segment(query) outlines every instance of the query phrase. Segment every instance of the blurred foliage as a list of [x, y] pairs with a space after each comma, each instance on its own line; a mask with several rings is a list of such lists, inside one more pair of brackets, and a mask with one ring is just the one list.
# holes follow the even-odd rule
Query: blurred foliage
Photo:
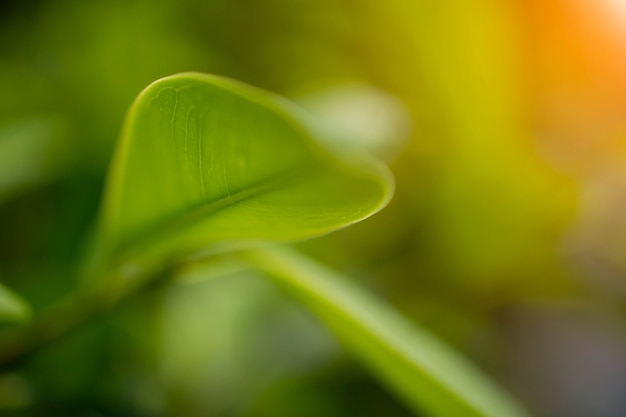
[[[105, 172], [127, 108], [141, 89], [159, 77], [190, 70], [227, 75], [310, 104], [310, 97], [355, 83], [375, 86], [403, 103], [414, 132], [392, 166], [398, 182], [395, 200], [382, 214], [349, 229], [297, 246], [379, 292], [406, 313], [466, 353], [522, 398], [540, 416], [622, 416], [626, 403], [618, 388], [626, 385], [626, 339], [623, 315], [626, 181], [624, 143], [626, 131], [626, 35], [622, 32], [624, 11], [610, 9], [610, 1], [470, 0], [318, 0], [190, 0], [128, 1], [30, 0], [0, 4], [0, 280], [32, 305], [36, 313], [48, 310], [78, 287], [78, 263], [91, 236]], [[127, 303], [36, 354], [22, 368], [0, 376], [0, 405], [12, 416], [117, 416], [204, 415], [227, 416], [348, 415], [403, 416], [409, 413], [355, 364], [316, 322], [271, 286], [244, 273], [231, 277], [163, 290]], [[584, 389], [570, 381], [593, 381], [594, 389]], [[1, 331], [9, 333], [20, 327], [3, 324]]]

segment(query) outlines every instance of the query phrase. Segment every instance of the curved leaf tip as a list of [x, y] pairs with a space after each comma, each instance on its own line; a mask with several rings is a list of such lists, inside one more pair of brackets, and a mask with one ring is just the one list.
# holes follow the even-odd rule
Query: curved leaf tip
[[318, 236], [363, 220], [384, 207], [393, 193], [393, 178], [386, 167], [372, 160], [339, 158], [322, 147], [302, 120], [300, 110], [286, 100], [253, 87], [221, 77], [195, 73], [183, 73], [158, 80], [146, 88], [138, 97], [129, 112], [110, 172], [101, 219], [101, 241], [107, 253], [127, 259], [139, 257], [163, 258], [223, 245], [238, 245], [253, 241], [290, 241]]

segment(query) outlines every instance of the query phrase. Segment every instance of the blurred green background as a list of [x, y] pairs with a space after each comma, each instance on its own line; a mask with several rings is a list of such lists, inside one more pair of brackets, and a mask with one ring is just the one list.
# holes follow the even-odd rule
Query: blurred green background
[[[384, 0], [125, 0], [24, 0], [0, 3], [0, 281], [32, 303], [36, 311], [44, 311], [78, 287], [78, 264], [90, 236], [109, 159], [128, 107], [143, 88], [157, 78], [185, 70], [226, 75], [291, 98], [328, 117], [345, 114], [362, 134], [379, 129], [390, 142], [381, 144], [397, 178], [397, 193], [389, 208], [360, 225], [297, 246], [351, 276], [471, 358], [540, 417], [626, 416], [626, 51], [626, 2], [615, 0]], [[0, 375], [0, 413], [13, 416], [312, 416], [407, 416], [411, 413], [344, 351], [315, 319], [258, 275], [240, 272], [220, 279], [172, 287], [125, 304], [37, 354], [17, 370]], [[368, 86], [368, 117], [350, 114], [363, 101], [341, 95], [354, 86]]]

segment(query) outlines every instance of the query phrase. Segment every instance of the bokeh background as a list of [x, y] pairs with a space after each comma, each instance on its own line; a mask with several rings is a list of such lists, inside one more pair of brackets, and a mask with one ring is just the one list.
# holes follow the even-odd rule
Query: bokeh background
[[[226, 75], [312, 105], [322, 115], [345, 115], [358, 130], [380, 129], [389, 142], [381, 144], [397, 178], [397, 194], [388, 209], [359, 225], [297, 246], [388, 300], [403, 313], [462, 352], [514, 394], [539, 417], [619, 417], [626, 413], [626, 1], [616, 0], [106, 0], [20, 0], [0, 3], [0, 280], [42, 311], [77, 288], [77, 265], [91, 233], [106, 169], [127, 108], [142, 88], [159, 77], [190, 70]], [[20, 369], [0, 375], [0, 412], [13, 416], [227, 416], [264, 417], [405, 416], [412, 415], [331, 337], [314, 318], [258, 275], [241, 273], [217, 279], [173, 287], [125, 304], [37, 354]], [[368, 118], [352, 114], [361, 105], [355, 90], [366, 88]]]

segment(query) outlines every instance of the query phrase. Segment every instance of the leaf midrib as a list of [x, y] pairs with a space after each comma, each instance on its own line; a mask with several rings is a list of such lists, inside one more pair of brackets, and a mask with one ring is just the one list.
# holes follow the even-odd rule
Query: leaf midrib
[[210, 201], [206, 201], [181, 213], [173, 214], [151, 226], [147, 230], [141, 231], [121, 242], [116, 253], [121, 255], [132, 249], [142, 250], [149, 246], [151, 241], [160, 241], [182, 229], [187, 229], [197, 222], [211, 215], [238, 203], [263, 194], [312, 174], [320, 164], [310, 161], [291, 167], [256, 182], [245, 188]]

